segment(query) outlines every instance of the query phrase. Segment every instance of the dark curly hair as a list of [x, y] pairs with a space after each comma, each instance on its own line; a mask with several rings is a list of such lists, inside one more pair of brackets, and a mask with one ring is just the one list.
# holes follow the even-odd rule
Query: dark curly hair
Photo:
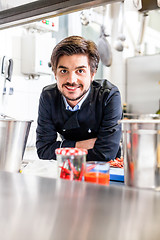
[[66, 55], [70, 56], [76, 54], [82, 54], [87, 55], [89, 59], [89, 63], [91, 71], [91, 73], [93, 73], [98, 69], [99, 59], [100, 59], [96, 44], [93, 41], [87, 40], [80, 36], [71, 36], [64, 39], [56, 45], [54, 49], [53, 50], [51, 57], [51, 64], [53, 72], [56, 73], [56, 71], [58, 63], [60, 57]]

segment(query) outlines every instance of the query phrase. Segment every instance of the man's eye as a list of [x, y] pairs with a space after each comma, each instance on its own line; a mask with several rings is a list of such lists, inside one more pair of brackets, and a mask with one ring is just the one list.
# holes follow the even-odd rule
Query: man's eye
[[63, 75], [64, 74], [68, 71], [64, 69], [60, 71]]
[[84, 73], [84, 70], [83, 69], [79, 69], [78, 71], [80, 74]]

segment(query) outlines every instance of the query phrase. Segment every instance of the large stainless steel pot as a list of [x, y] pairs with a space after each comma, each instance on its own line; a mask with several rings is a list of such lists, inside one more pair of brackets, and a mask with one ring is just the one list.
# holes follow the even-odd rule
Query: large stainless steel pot
[[139, 187], [146, 188], [155, 188], [160, 189], [160, 119], [158, 116], [157, 119], [150, 118], [150, 119], [146, 118], [140, 119], [125, 119], [121, 120], [123, 132], [123, 143], [124, 165], [124, 172], [125, 184], [129, 186]]
[[0, 120], [0, 170], [12, 172], [18, 172], [20, 168], [21, 163], [25, 149], [28, 136], [30, 129], [30, 128], [32, 121], [25, 121], [17, 120], [9, 118], [5, 118], [1, 117]]

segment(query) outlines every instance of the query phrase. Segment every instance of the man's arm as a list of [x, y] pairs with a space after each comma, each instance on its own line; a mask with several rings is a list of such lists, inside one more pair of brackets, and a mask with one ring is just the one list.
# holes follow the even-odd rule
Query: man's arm
[[122, 125], [117, 122], [122, 118], [122, 113], [121, 100], [120, 93], [117, 88], [118, 87], [115, 87], [111, 89], [111, 90], [108, 97], [104, 101], [103, 118], [101, 123], [99, 129], [97, 136], [97, 140], [96, 140], [93, 148], [88, 150], [87, 161], [94, 161], [92, 160], [99, 161], [108, 161], [115, 158], [117, 154], [121, 137], [121, 126]]
[[83, 148], [88, 150], [93, 148], [96, 140], [98, 138], [93, 138], [91, 139], [85, 140], [76, 142], [76, 143], [75, 147], [78, 148]]
[[39, 104], [38, 119], [38, 123], [36, 131], [36, 143], [37, 153], [40, 159], [48, 160], [52, 159], [56, 159], [55, 149], [61, 147], [61, 146], [63, 142], [63, 147], [75, 147], [76, 142], [75, 141], [65, 140], [61, 141], [57, 141], [57, 131], [53, 123], [52, 116], [51, 118], [52, 110], [52, 103], [51, 105], [52, 99], [50, 99], [49, 95], [45, 95], [44, 91], [41, 93]]

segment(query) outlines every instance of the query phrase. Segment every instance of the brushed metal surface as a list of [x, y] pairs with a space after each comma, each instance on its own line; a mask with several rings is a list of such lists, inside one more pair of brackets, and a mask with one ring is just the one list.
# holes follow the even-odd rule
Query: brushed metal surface
[[58, 180], [40, 177], [24, 175], [13, 173], [0, 172], [0, 227], [1, 239], [6, 240], [56, 240], [83, 240], [103, 240], [107, 239], [111, 240], [159, 240], [160, 236], [159, 219], [160, 221], [160, 193], [152, 190], [142, 190], [121, 186], [103, 186], [81, 182], [72, 182], [65, 180]]
[[124, 168], [125, 184], [131, 186], [143, 188], [160, 188], [160, 157], [159, 153], [160, 145], [160, 119], [148, 119], [150, 120], [144, 119], [131, 119], [125, 120], [125, 119], [121, 121], [122, 125], [123, 137], [123, 141], [124, 163]]
[[18, 172], [20, 168], [22, 160], [26, 145], [32, 121], [25, 121], [10, 119], [0, 119], [0, 170], [8, 171], [13, 172]]

